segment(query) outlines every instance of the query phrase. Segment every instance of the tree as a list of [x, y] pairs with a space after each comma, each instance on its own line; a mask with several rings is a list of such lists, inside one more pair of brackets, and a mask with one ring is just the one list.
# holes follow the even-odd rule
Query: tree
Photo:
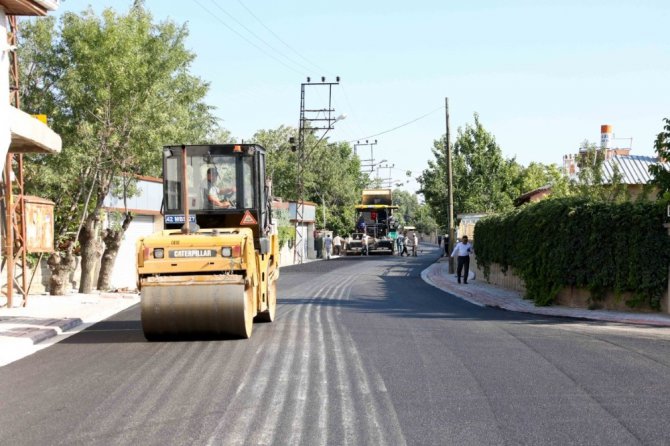
[[629, 201], [630, 197], [627, 188], [622, 182], [623, 177], [616, 165], [612, 165], [613, 172], [608, 178], [604, 169], [605, 159], [605, 150], [598, 150], [596, 144], [584, 141], [578, 157], [578, 164], [579, 170], [577, 176], [577, 180], [573, 180], [570, 186], [570, 194], [594, 200], [599, 200], [617, 202]]
[[262, 146], [267, 150], [266, 169], [266, 174], [272, 181], [273, 195], [286, 200], [297, 200], [296, 179], [297, 170], [296, 168], [297, 158], [295, 153], [291, 149], [291, 145], [289, 139], [297, 136], [297, 130], [293, 128], [280, 125], [279, 129], [259, 130], [252, 136], [252, 141]]
[[459, 128], [454, 146], [454, 155], [453, 159], [454, 169], [454, 208], [461, 213], [497, 212], [513, 208], [513, 199], [518, 195], [518, 190], [514, 188], [511, 173], [516, 163], [514, 159], [508, 160], [503, 157], [501, 148], [497, 144], [493, 135], [484, 129], [477, 114], [474, 114], [474, 125], [466, 124], [465, 129]]
[[322, 215], [325, 208], [326, 221], [322, 221], [322, 228], [332, 230], [339, 234], [349, 233], [353, 228], [355, 220], [355, 205], [360, 203], [362, 190], [366, 183], [366, 175], [360, 174], [360, 161], [354, 154], [348, 143], [327, 143], [315, 150], [313, 162], [313, 169], [307, 177], [305, 182], [309, 199], [320, 204]]
[[[53, 126], [63, 139], [63, 151], [58, 157], [36, 157], [26, 176], [27, 189], [40, 191], [57, 202], [57, 236], [80, 243], [82, 259], [81, 293], [90, 292], [95, 268], [104, 248], [100, 238], [102, 205], [117, 177], [122, 174], [142, 174], [155, 175], [160, 172], [161, 146], [167, 142], [194, 143], [203, 141], [217, 127], [210, 108], [203, 101], [209, 85], [187, 72], [195, 54], [186, 49], [187, 28], [168, 21], [155, 24], [140, 0], [136, 1], [128, 13], [120, 15], [107, 8], [99, 18], [90, 8], [81, 14], [65, 13], [57, 28], [54, 20], [36, 22], [25, 27], [23, 38], [29, 42], [22, 69], [27, 73], [26, 102], [32, 112], [40, 110], [52, 116]], [[123, 223], [108, 231], [107, 235], [126, 229], [133, 215], [125, 211]], [[115, 259], [117, 244], [110, 243], [106, 259]], [[111, 272], [111, 267], [102, 271], [101, 276]], [[69, 249], [73, 249], [74, 243], [68, 243]]]
[[432, 215], [432, 211], [429, 205], [424, 203], [420, 204], [416, 195], [396, 188], [393, 192], [393, 204], [398, 206], [398, 210], [396, 210], [394, 214], [397, 218], [401, 226], [415, 226], [420, 233], [430, 234], [437, 230], [438, 226]]
[[[665, 200], [670, 201], [670, 172], [662, 164], [658, 163], [650, 166], [649, 171], [653, 178], [651, 182], [654, 185], [659, 189], [659, 197], [663, 197]], [[664, 118], [665, 124], [662, 131], [658, 134], [654, 144], [655, 150], [660, 160], [665, 161], [670, 160], [670, 119]]]
[[[303, 171], [304, 199], [317, 203], [317, 227], [330, 229], [341, 234], [349, 232], [353, 227], [355, 215], [354, 206], [360, 201], [361, 191], [365, 185], [367, 176], [360, 174], [360, 161], [354, 154], [348, 143], [330, 143], [327, 138], [321, 139], [309, 131], [305, 137], [305, 151]], [[290, 138], [297, 137], [297, 130], [289, 127], [282, 126], [274, 130], [259, 130], [251, 139], [267, 149], [267, 173], [273, 183], [273, 194], [287, 200], [298, 200], [297, 182], [299, 153], [291, 149]]]
[[[512, 208], [514, 198], [519, 195], [519, 190], [514, 181], [514, 172], [520, 172], [520, 168], [514, 159], [505, 159], [492, 134], [486, 131], [480, 121], [479, 116], [474, 114], [474, 125], [466, 124], [465, 129], [459, 127], [453, 149], [452, 164], [454, 209], [456, 213], [496, 212]], [[448, 222], [447, 208], [446, 157], [444, 151], [445, 137], [434, 142], [433, 153], [436, 159], [429, 161], [429, 165], [419, 179], [421, 190], [440, 225], [447, 228]]]

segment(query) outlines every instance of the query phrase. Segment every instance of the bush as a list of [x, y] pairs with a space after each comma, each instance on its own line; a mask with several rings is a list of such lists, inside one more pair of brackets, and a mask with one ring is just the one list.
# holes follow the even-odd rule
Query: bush
[[539, 305], [550, 305], [564, 286], [590, 289], [592, 301], [601, 300], [608, 290], [617, 293], [632, 292], [634, 297], [627, 302], [631, 306], [646, 304], [656, 309], [660, 309], [660, 300], [667, 287], [670, 258], [670, 239], [664, 226], [665, 208], [658, 204], [643, 202], [614, 203], [576, 198], [555, 198], [541, 201], [510, 212], [485, 218], [477, 223], [474, 234], [478, 263], [488, 278], [491, 263], [498, 263], [505, 272], [510, 266], [524, 280], [527, 292], [525, 296]]
[[292, 241], [295, 237], [296, 232], [294, 226], [279, 226], [278, 229], [279, 246], [282, 248], [286, 245], [287, 242]]

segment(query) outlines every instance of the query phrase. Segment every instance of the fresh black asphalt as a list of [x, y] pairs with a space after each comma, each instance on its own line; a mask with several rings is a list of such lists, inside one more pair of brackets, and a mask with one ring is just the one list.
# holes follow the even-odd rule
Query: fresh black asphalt
[[278, 317], [273, 324], [255, 324], [252, 338], [147, 343], [142, 336], [138, 305], [57, 344], [0, 369], [0, 445], [129, 444], [277, 444], [332, 445], [595, 444], [670, 444], [670, 337], [653, 329], [611, 330], [607, 325], [521, 314], [474, 306], [424, 283], [419, 273], [439, 256], [437, 249], [416, 258], [382, 256], [348, 257], [283, 268], [280, 279]]

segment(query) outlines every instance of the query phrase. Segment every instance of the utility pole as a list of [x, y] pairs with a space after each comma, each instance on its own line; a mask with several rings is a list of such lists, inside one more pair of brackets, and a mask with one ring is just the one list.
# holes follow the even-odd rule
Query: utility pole
[[[361, 160], [361, 168], [370, 168], [371, 173], [374, 169], [374, 158], [373, 151], [374, 147], [378, 142], [376, 139], [370, 143], [367, 139], [363, 144], [359, 141], [354, 145], [354, 149], [355, 155], [358, 155], [357, 150], [358, 146], [370, 146], [370, 159]], [[370, 164], [364, 164], [362, 163], [369, 163]]]
[[[306, 249], [305, 242], [307, 237], [303, 236], [301, 228], [304, 217], [304, 174], [307, 161], [312, 152], [321, 142], [325, 137], [328, 131], [332, 130], [334, 123], [345, 118], [345, 114], [338, 117], [333, 116], [334, 110], [332, 106], [332, 86], [339, 84], [341, 77], [337, 76], [335, 82], [327, 82], [326, 78], [322, 76], [319, 81], [312, 82], [309, 76], [305, 82], [301, 84], [301, 92], [300, 115], [297, 150], [298, 163], [297, 168], [297, 182], [296, 187], [297, 193], [294, 252], [294, 263], [303, 264], [303, 254]], [[328, 87], [328, 108], [312, 109], [306, 109], [306, 87], [319, 86]], [[324, 133], [316, 143], [308, 152], [305, 147], [306, 132], [312, 132], [323, 129]]]
[[[449, 241], [447, 250], [449, 255], [451, 254], [455, 241], [454, 218], [453, 195], [453, 185], [452, 162], [450, 139], [450, 126], [449, 113], [448, 98], [445, 97], [446, 126], [445, 147], [447, 173], [448, 205], [448, 229]], [[453, 258], [449, 258], [449, 266], [448, 270], [450, 275], [454, 273], [454, 265]]]
[[[386, 163], [388, 164], [379, 164], [378, 169], [388, 168], [388, 180], [384, 180], [383, 188], [384, 187], [388, 187], [390, 190], [392, 187], [392, 175], [391, 171], [395, 166], [395, 164], [390, 164]], [[388, 186], [386, 185], [386, 181], [388, 181]]]

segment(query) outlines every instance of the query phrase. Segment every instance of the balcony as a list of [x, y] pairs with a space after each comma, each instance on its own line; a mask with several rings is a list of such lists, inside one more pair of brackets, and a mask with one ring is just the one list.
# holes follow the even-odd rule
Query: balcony
[[8, 15], [27, 16], [45, 16], [50, 11], [57, 9], [60, 3], [60, 0], [0, 0], [0, 6]]

